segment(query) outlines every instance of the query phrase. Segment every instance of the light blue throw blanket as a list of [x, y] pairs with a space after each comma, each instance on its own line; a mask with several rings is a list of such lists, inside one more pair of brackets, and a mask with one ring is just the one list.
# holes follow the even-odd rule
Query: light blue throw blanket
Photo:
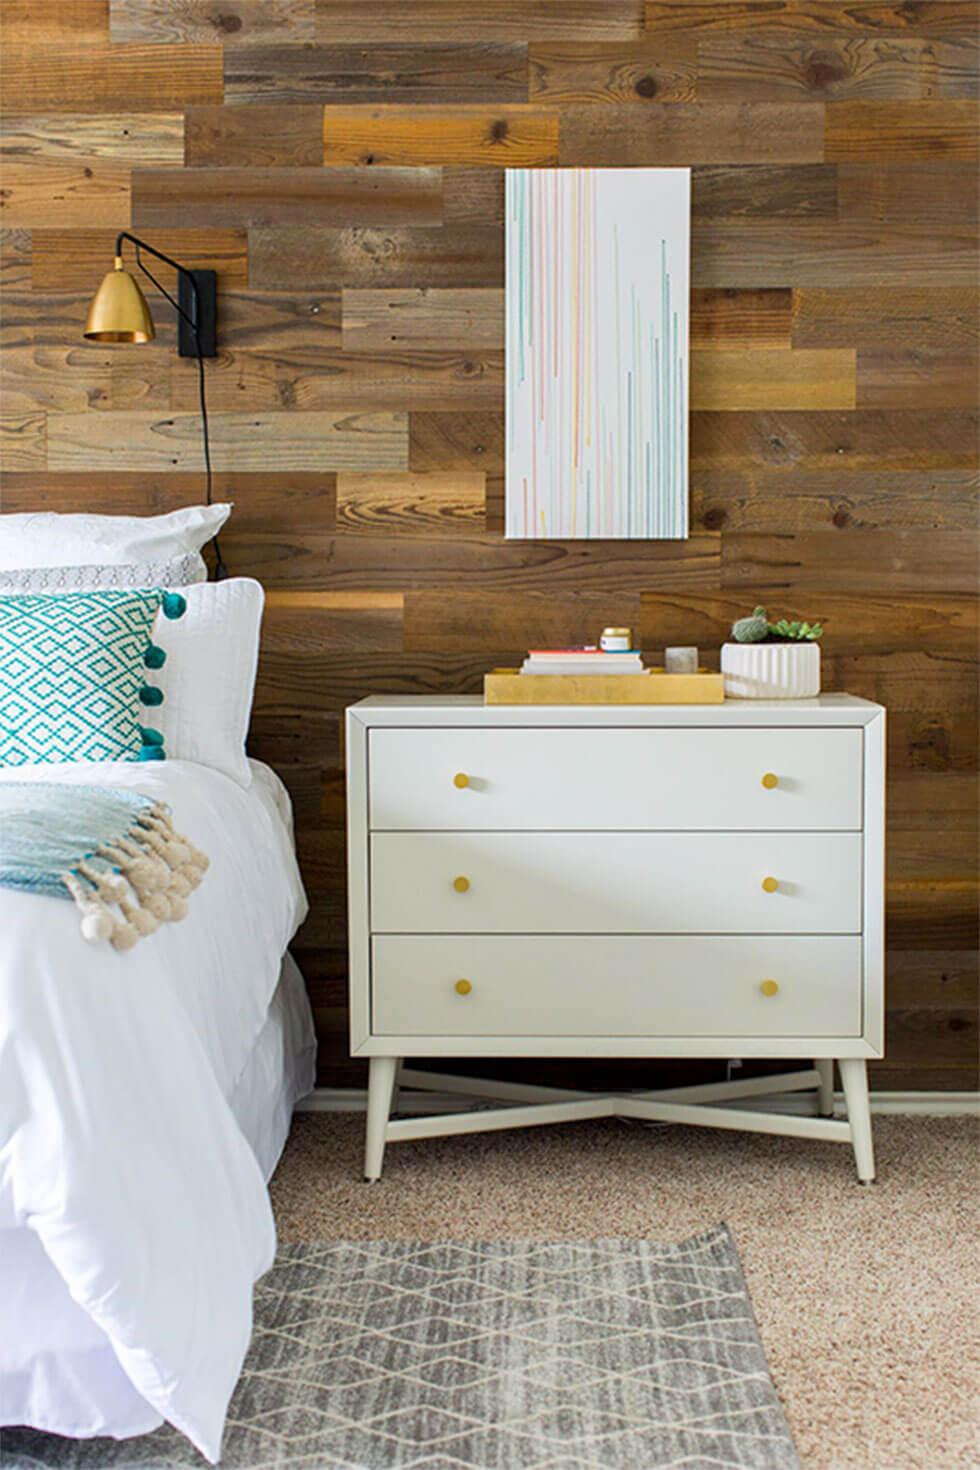
[[199, 884], [209, 864], [207, 857], [175, 831], [166, 805], [126, 789], [42, 782], [0, 782], [0, 886], [73, 899], [80, 912], [82, 936], [91, 941], [108, 939], [116, 949], [126, 950], [165, 921], [182, 919], [187, 911], [187, 897]]

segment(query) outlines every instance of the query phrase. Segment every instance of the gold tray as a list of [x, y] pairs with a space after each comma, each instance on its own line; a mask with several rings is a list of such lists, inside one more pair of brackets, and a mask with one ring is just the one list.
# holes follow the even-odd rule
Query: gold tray
[[668, 674], [658, 667], [637, 675], [540, 675], [522, 674], [519, 670], [503, 668], [490, 671], [484, 678], [484, 704], [511, 705], [612, 705], [715, 704], [724, 701], [724, 680], [722, 674], [703, 671], [693, 674]]

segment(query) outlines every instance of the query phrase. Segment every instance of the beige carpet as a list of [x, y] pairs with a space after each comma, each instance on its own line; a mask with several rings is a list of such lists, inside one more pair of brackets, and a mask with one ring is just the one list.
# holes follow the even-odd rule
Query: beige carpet
[[856, 1184], [848, 1150], [836, 1145], [608, 1121], [389, 1146], [383, 1181], [366, 1186], [359, 1176], [364, 1117], [347, 1115], [299, 1114], [271, 1191], [284, 1242], [324, 1239], [579, 1238], [620, 1235], [673, 1241], [723, 1220], [732, 1227], [753, 1298], [764, 1343], [806, 1470], [957, 1470], [978, 1465], [976, 1434], [978, 1261], [976, 1131], [969, 1119], [876, 1119], [879, 1183], [867, 1189]]

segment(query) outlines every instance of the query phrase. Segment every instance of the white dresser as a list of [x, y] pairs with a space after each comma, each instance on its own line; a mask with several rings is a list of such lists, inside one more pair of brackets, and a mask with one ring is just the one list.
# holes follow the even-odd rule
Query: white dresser
[[[862, 1182], [874, 1178], [865, 1060], [883, 1055], [884, 709], [845, 694], [802, 701], [733, 701], [717, 706], [511, 708], [468, 697], [370, 698], [348, 709], [347, 734], [352, 1055], [371, 1058], [365, 1177], [380, 1178], [386, 1141], [613, 1115], [851, 1142]], [[407, 1070], [405, 1059], [420, 1057], [687, 1057], [803, 1059], [799, 1069], [774, 1076], [616, 1096]], [[393, 1094], [400, 1084], [476, 1096], [504, 1106], [391, 1121]], [[752, 1109], [751, 1096], [813, 1089], [816, 1113]], [[838, 1063], [848, 1118], [833, 1117], [833, 1068]]]

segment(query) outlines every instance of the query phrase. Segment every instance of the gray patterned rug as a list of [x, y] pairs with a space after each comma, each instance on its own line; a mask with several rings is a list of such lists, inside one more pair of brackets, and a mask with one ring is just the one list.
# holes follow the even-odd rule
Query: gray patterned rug
[[[749, 1467], [753, 1470], [799, 1470], [792, 1439], [768, 1370], [734, 1244], [726, 1227], [675, 1245], [626, 1240], [591, 1242], [344, 1242], [285, 1246], [257, 1290], [254, 1341], [228, 1415], [222, 1470], [650, 1470]], [[176, 1470], [205, 1462], [169, 1427], [139, 1440], [78, 1442], [25, 1430], [3, 1432], [3, 1470], [52, 1465], [64, 1470]]]

